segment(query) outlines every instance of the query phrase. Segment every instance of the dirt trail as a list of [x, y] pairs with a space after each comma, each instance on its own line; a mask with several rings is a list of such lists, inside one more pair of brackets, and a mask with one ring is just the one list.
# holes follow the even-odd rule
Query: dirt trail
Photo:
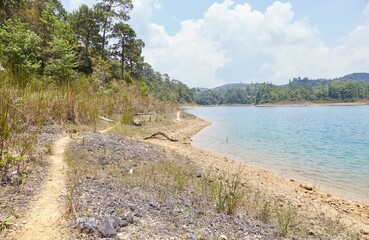
[[[19, 231], [15, 233], [15, 239], [24, 240], [33, 240], [48, 239], [52, 240], [61, 239], [68, 239], [69, 234], [69, 230], [61, 224], [64, 214], [66, 214], [68, 210], [67, 201], [63, 199], [63, 195], [66, 196], [67, 190], [67, 172], [68, 168], [67, 164], [64, 160], [64, 156], [65, 150], [71, 140], [70, 136], [63, 136], [52, 146], [52, 154], [49, 158], [50, 164], [49, 172], [45, 182], [37, 196], [35, 202], [32, 203], [24, 218], [20, 220], [22, 224]], [[116, 127], [115, 125], [99, 132], [106, 133]]]
[[103, 134], [107, 133], [111, 130], [115, 128], [115, 127], [119, 125], [119, 122], [113, 126], [100, 131], [99, 132]]
[[182, 121], [181, 116], [180, 118], [181, 111], [178, 111], [176, 115], [176, 121]]
[[61, 196], [66, 194], [67, 188], [67, 165], [64, 159], [64, 153], [67, 146], [71, 139], [69, 136], [64, 136], [53, 145], [52, 154], [49, 158], [50, 166], [48, 177], [42, 188], [38, 194], [35, 202], [31, 204], [30, 209], [24, 219], [20, 220], [25, 224], [21, 226], [20, 231], [16, 235], [16, 239], [22, 240], [23, 239], [31, 240], [48, 239], [62, 239], [67, 238], [66, 230], [61, 227], [59, 222], [67, 211], [67, 205], [65, 200], [61, 199]]

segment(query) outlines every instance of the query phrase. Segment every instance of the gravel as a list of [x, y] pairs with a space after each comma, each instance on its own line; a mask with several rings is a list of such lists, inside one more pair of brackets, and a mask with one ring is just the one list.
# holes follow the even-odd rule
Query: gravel
[[[223, 213], [217, 213], [214, 204], [208, 201], [205, 197], [191, 191], [175, 192], [159, 184], [145, 181], [144, 176], [140, 171], [140, 167], [150, 164], [156, 164], [161, 161], [177, 160], [186, 162], [187, 159], [169, 150], [143, 142], [132, 141], [118, 136], [95, 133], [88, 133], [72, 144], [69, 150], [69, 157], [72, 163], [81, 166], [77, 171], [78, 179], [78, 198], [75, 198], [75, 204], [79, 206], [79, 212], [80, 218], [72, 220], [71, 226], [77, 224], [77, 230], [74, 236], [78, 239], [95, 239], [99, 237], [115, 239], [212, 239], [274, 239], [278, 237], [272, 226], [264, 225], [240, 215], [229, 216]], [[194, 172], [192, 177], [199, 179], [202, 173]], [[135, 169], [130, 175], [131, 169]]]

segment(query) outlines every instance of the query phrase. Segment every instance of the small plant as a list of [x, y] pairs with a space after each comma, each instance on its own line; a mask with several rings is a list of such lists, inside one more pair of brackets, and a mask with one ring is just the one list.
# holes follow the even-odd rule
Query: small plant
[[6, 231], [7, 229], [13, 225], [15, 224], [11, 221], [12, 217], [2, 217], [0, 214], [0, 232]]
[[281, 207], [277, 209], [276, 208], [276, 213], [278, 225], [281, 234], [284, 238], [287, 234], [289, 229], [294, 222], [295, 219], [297, 214], [295, 209], [291, 207], [283, 208], [285, 207]]
[[178, 168], [175, 175], [176, 183], [177, 187], [179, 191], [183, 191], [185, 187], [186, 183], [186, 177], [185, 173], [182, 169]]
[[259, 220], [265, 223], [269, 222], [271, 216], [272, 208], [272, 204], [270, 200], [266, 195], [261, 193], [260, 191], [256, 191], [253, 196], [254, 206], [256, 209], [257, 213], [256, 215]]
[[46, 152], [48, 155], [52, 155], [52, 146], [50, 144], [46, 144], [45, 146], [46, 150]]
[[245, 191], [242, 185], [241, 180], [241, 176], [242, 172], [237, 172], [239, 173], [233, 174], [230, 178], [226, 179], [222, 177], [215, 181], [215, 190], [210, 191], [215, 192], [216, 196], [215, 195], [216, 207], [217, 211], [220, 212], [224, 211], [228, 214], [231, 215], [235, 213], [237, 209], [242, 203], [245, 196]]

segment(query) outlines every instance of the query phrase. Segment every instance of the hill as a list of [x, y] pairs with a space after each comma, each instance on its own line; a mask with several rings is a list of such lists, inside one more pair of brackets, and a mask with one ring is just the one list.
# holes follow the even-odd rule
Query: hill
[[230, 83], [232, 84], [227, 84], [217, 87], [213, 88], [213, 90], [221, 92], [225, 92], [229, 90], [235, 89], [239, 89], [244, 90], [248, 88], [254, 88], [260, 85], [260, 83]]
[[369, 73], [353, 73], [339, 78], [331, 79], [313, 79], [296, 77], [290, 80], [288, 84], [282, 85], [274, 85], [270, 83], [238, 83], [226, 84], [222, 86], [211, 89], [194, 89], [193, 91], [196, 103], [201, 105], [226, 104], [259, 104], [268, 103], [291, 102], [301, 101], [318, 102], [342, 102], [365, 101], [369, 99]]
[[343, 81], [356, 81], [369, 82], [369, 73], [353, 73], [342, 77], [336, 80]]

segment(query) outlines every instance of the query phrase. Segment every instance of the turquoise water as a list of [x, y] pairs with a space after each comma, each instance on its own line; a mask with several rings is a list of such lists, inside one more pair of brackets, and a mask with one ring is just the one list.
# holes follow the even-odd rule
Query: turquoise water
[[214, 153], [232, 158], [273, 172], [288, 178], [292, 178], [312, 184], [318, 189], [331, 192], [345, 198], [359, 200], [369, 204], [369, 106], [326, 106], [291, 107], [204, 107], [185, 110], [199, 117], [214, 122], [211, 126], [203, 130], [193, 138], [194, 145]]

